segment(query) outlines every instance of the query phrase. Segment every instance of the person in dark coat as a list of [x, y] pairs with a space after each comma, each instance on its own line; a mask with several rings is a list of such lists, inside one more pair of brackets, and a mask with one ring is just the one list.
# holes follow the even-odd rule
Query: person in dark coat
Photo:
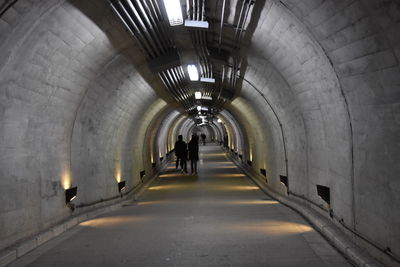
[[182, 173], [184, 172], [187, 173], [187, 146], [186, 142], [183, 141], [183, 136], [181, 135], [179, 135], [174, 147], [176, 158], [176, 169], [178, 168], [179, 162], [180, 160], [181, 172]]
[[198, 155], [199, 149], [198, 136], [195, 134], [193, 134], [191, 139], [188, 144], [189, 156], [189, 158], [191, 162], [191, 173], [197, 173], [197, 162], [199, 158], [199, 153]]

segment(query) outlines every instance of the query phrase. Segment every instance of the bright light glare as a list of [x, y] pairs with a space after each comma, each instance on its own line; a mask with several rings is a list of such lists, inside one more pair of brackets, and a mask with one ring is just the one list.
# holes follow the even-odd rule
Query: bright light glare
[[215, 79], [213, 78], [209, 78], [201, 77], [200, 80], [202, 82], [211, 83], [215, 83]]
[[198, 70], [197, 72], [197, 67], [194, 65], [188, 65], [187, 69], [189, 74], [190, 80], [193, 81], [198, 81], [199, 79]]
[[220, 119], [217, 120], [218, 123], [222, 123], [222, 120]]
[[166, 10], [170, 25], [173, 26], [179, 25], [183, 24], [182, 10], [181, 9], [180, 0], [164, 0], [164, 5]]
[[198, 92], [195, 92], [195, 99], [201, 99], [202, 97], [202, 95], [200, 91], [196, 91]]
[[190, 27], [203, 28], [208, 29], [209, 25], [210, 24], [206, 21], [187, 20], [185, 20], [185, 25], [186, 27]]
[[201, 106], [197, 106], [197, 110], [200, 111], [201, 111], [202, 107]]

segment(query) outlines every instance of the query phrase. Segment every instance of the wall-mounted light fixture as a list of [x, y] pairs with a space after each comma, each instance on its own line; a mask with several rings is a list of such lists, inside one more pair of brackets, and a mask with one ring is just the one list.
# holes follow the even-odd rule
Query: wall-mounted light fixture
[[252, 161], [250, 160], [248, 160], [247, 163], [249, 166], [252, 166]]
[[140, 178], [143, 183], [143, 178], [145, 175], [145, 170], [142, 170], [140, 173]]
[[160, 162], [163, 161], [164, 157], [160, 157], [159, 160], [160, 158]]
[[195, 99], [201, 99], [202, 97], [202, 93], [200, 91], [196, 91], [195, 94]]
[[164, 5], [166, 10], [170, 25], [173, 26], [175, 26], [183, 24], [183, 20], [182, 11], [180, 3], [180, 0], [164, 0]]
[[76, 198], [77, 194], [77, 187], [71, 187], [73, 188], [66, 189], [65, 192], [65, 196], [66, 204], [70, 203], [70, 202]]
[[157, 163], [156, 165], [156, 162], [153, 162], [152, 164], [152, 168], [156, 167]]
[[289, 193], [288, 177], [286, 176], [280, 175], [280, 180], [281, 184], [282, 184], [287, 188], [287, 192], [289, 195]]
[[125, 189], [126, 183], [125, 181], [121, 181], [119, 182], [118, 183], [118, 191], [120, 192]]
[[219, 123], [222, 123], [222, 120], [221, 119], [217, 119], [218, 124]]
[[243, 159], [243, 158], [242, 154], [239, 154], [239, 157], [242, 161]]
[[192, 64], [187, 66], [187, 70], [189, 74], [189, 77], [191, 81], [198, 81], [199, 79], [198, 71], [196, 66]]
[[203, 95], [201, 99], [206, 100], [211, 100], [214, 99], [210, 96], [205, 96]]
[[201, 113], [202, 107], [200, 106], [198, 106], [196, 107], [199, 112]]
[[76, 198], [77, 194], [77, 187], [71, 187], [73, 188], [66, 189], [65, 192], [65, 198], [66, 204], [73, 212], [75, 208], [75, 205], [72, 203], [70, 202], [72, 201]]
[[329, 205], [330, 205], [330, 188], [326, 186], [320, 185], [316, 185], [317, 189], [317, 193], [319, 197], [323, 200]]
[[260, 168], [260, 173], [264, 176], [266, 177], [266, 169]]

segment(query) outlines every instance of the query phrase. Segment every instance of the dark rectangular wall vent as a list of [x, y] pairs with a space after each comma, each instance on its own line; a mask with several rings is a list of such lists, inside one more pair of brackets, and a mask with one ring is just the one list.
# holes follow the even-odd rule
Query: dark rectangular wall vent
[[280, 175], [280, 182], [288, 188], [288, 177], [286, 176]]
[[247, 163], [249, 166], [252, 166], [252, 161], [248, 160]]
[[160, 157], [160, 161], [163, 161], [164, 158], [162, 157]]
[[262, 168], [260, 168], [260, 173], [264, 176], [266, 177], [266, 170]]
[[316, 185], [317, 189], [317, 193], [329, 206], [330, 204], [330, 188], [326, 186], [320, 185]]
[[124, 181], [122, 181], [118, 183], [118, 191], [120, 192], [125, 188], [126, 182]]
[[239, 158], [242, 159], [243, 159], [243, 157], [240, 153], [239, 155]]
[[156, 168], [156, 163], [155, 162], [153, 163], [152, 164], [153, 169], [155, 166]]

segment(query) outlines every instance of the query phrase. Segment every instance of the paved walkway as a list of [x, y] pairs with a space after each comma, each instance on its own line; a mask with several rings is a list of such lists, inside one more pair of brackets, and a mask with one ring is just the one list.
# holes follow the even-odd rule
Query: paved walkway
[[10, 265], [15, 266], [182, 266], [308, 266], [352, 266], [295, 212], [271, 199], [260, 191], [224, 154], [218, 146], [209, 145], [201, 148], [199, 171], [197, 176], [179, 174], [172, 163], [160, 177], [138, 201], [119, 210], [80, 224], [61, 236], [47, 243]]

